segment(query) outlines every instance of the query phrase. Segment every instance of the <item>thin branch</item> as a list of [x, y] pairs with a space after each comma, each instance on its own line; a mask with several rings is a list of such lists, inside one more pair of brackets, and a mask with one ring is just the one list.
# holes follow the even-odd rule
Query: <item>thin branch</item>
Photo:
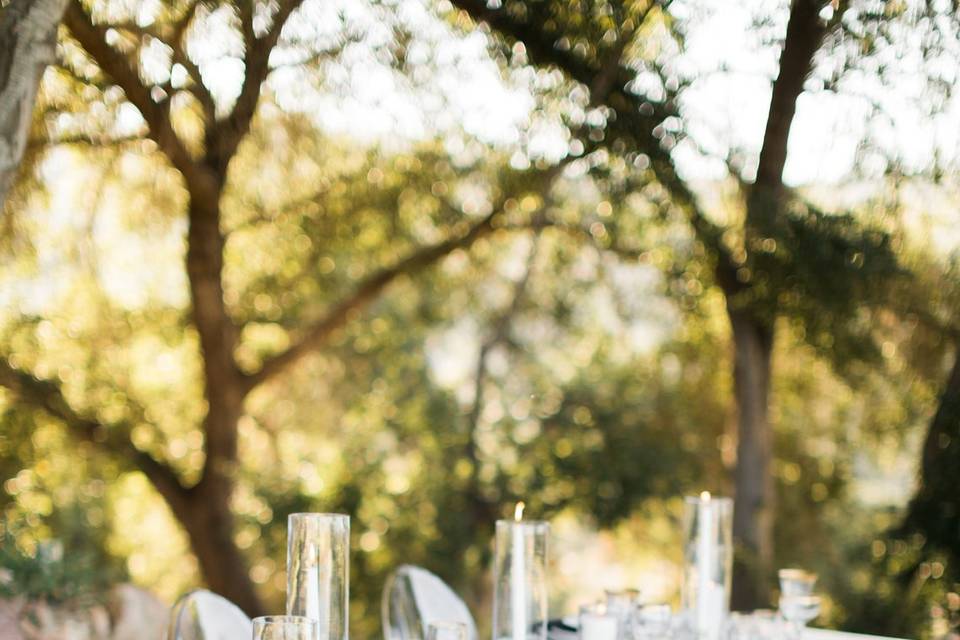
[[191, 193], [208, 192], [212, 189], [216, 190], [216, 178], [193, 160], [175, 132], [169, 117], [168, 105], [157, 104], [150, 95], [150, 91], [141, 80], [137, 69], [120, 53], [107, 44], [105, 27], [93, 23], [78, 0], [71, 0], [64, 17], [64, 22], [85, 51], [90, 55], [104, 73], [110, 77], [124, 92], [127, 98], [138, 110], [148, 125], [150, 136], [183, 176]]
[[352, 314], [368, 304], [390, 284], [400, 277], [420, 272], [456, 250], [468, 247], [494, 230], [499, 208], [475, 224], [465, 232], [438, 243], [421, 248], [392, 266], [380, 270], [367, 278], [349, 295], [334, 306], [320, 319], [291, 347], [266, 361], [259, 370], [246, 378], [246, 387], [248, 391], [286, 370], [306, 355], [320, 347], [333, 331], [344, 325]]
[[190, 90], [200, 103], [207, 121], [207, 126], [212, 128], [216, 117], [216, 103], [210, 91], [203, 81], [202, 74], [198, 66], [186, 53], [183, 40], [186, 33], [190, 27], [200, 4], [200, 0], [194, 0], [185, 13], [174, 25], [173, 33], [168, 44], [173, 52], [173, 61], [184, 67], [193, 84]]
[[181, 484], [175, 470], [137, 448], [130, 439], [131, 425], [124, 422], [107, 425], [78, 413], [69, 405], [57, 383], [39, 378], [10, 365], [8, 360], [0, 357], [0, 386], [7, 388], [25, 403], [42, 410], [65, 424], [76, 438], [91, 443], [112, 454], [122, 462], [131, 463], [144, 474], [171, 505], [184, 501], [190, 491]]
[[535, 229], [524, 273], [514, 286], [511, 302], [503, 312], [491, 323], [489, 335], [481, 344], [477, 359], [474, 383], [474, 400], [466, 421], [466, 430], [464, 448], [464, 454], [472, 466], [467, 493], [478, 522], [489, 516], [492, 505], [484, 499], [480, 491], [479, 460], [476, 443], [476, 434], [484, 402], [484, 391], [489, 353], [502, 342], [507, 342], [510, 324], [520, 308], [531, 276], [538, 252], [541, 227]]
[[[207, 151], [212, 153], [214, 163], [225, 175], [226, 168], [236, 151], [240, 143], [249, 131], [259, 100], [262, 85], [270, 71], [269, 61], [270, 55], [277, 43], [287, 19], [302, 4], [303, 0], [281, 0], [271, 28], [259, 39], [251, 31], [247, 36], [253, 39], [246, 42], [245, 75], [241, 90], [233, 109], [229, 116], [217, 125], [215, 137], [217, 148]], [[243, 0], [241, 7], [245, 7], [249, 0]]]
[[[455, 250], [467, 248], [502, 225], [499, 220], [507, 196], [503, 194], [492, 209], [491, 213], [459, 234], [438, 243], [420, 248], [390, 267], [384, 268], [368, 277], [349, 295], [330, 309], [327, 314], [312, 325], [298, 341], [286, 350], [265, 361], [258, 371], [245, 377], [245, 391], [247, 392], [284, 371], [309, 353], [321, 347], [332, 332], [346, 323], [352, 314], [368, 304], [390, 284], [401, 276], [414, 274], [424, 270]], [[563, 169], [573, 159], [569, 157], [530, 178], [542, 182], [541, 193], [548, 193]], [[544, 204], [532, 216], [528, 229], [540, 224], [549, 198], [543, 197]]]
[[31, 138], [28, 143], [28, 147], [32, 149], [39, 149], [56, 146], [68, 146], [73, 145], [99, 148], [106, 147], [120, 146], [134, 142], [142, 142], [145, 137], [134, 135], [114, 138], [116, 137], [82, 134], [78, 134], [53, 138]]

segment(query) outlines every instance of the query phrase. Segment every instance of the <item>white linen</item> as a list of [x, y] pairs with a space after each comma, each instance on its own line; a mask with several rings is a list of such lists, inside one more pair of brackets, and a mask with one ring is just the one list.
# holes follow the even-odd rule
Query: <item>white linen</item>
[[804, 630], [802, 640], [897, 640], [899, 639], [877, 636], [873, 636], [826, 630], [808, 628]]

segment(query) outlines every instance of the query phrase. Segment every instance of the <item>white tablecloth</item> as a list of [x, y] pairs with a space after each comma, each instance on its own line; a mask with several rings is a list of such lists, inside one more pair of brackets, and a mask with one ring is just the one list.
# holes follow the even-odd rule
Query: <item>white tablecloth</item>
[[[858, 634], [811, 628], [804, 629], [802, 640], [904, 640], [901, 639], [877, 636]], [[550, 631], [550, 640], [578, 640], [577, 632]], [[576, 618], [565, 618], [565, 622], [572, 625], [576, 624]]]
[[897, 640], [890, 638], [885, 638], [878, 636], [873, 636], [815, 629], [805, 629], [803, 636], [803, 640], [865, 640], [869, 639], [876, 640]]

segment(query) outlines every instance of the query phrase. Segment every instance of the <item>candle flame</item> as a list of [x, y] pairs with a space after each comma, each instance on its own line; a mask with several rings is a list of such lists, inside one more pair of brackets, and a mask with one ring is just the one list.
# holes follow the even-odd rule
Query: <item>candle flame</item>
[[711, 495], [709, 491], [703, 491], [700, 495], [700, 499], [705, 502], [709, 502], [711, 499]]
[[516, 504], [515, 511], [515, 521], [519, 523], [522, 519], [525, 506], [524, 502], [521, 501]]

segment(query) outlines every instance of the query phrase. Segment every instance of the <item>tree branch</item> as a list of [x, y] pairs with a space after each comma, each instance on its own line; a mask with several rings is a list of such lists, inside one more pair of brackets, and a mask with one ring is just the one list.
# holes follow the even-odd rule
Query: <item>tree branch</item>
[[399, 277], [420, 272], [456, 250], [468, 247], [494, 230], [498, 208], [492, 213], [470, 227], [466, 232], [438, 243], [421, 248], [392, 266], [380, 270], [367, 278], [349, 295], [330, 309], [327, 313], [309, 328], [300, 340], [284, 351], [265, 361], [260, 370], [246, 377], [246, 386], [248, 391], [281, 373], [312, 351], [320, 347], [333, 331], [345, 324], [352, 314], [368, 304], [384, 289]]
[[189, 490], [183, 486], [173, 469], [134, 446], [130, 438], [131, 425], [126, 423], [107, 425], [77, 413], [66, 400], [59, 386], [53, 381], [40, 379], [11, 365], [7, 359], [0, 359], [0, 385], [10, 390], [23, 402], [40, 409], [64, 423], [75, 437], [83, 441], [90, 442], [112, 454], [121, 462], [131, 464], [145, 475], [172, 507], [186, 500]]
[[[215, 137], [216, 148], [207, 151], [212, 155], [211, 160], [224, 174], [241, 141], [248, 132], [259, 101], [261, 87], [270, 72], [269, 61], [270, 55], [278, 41], [285, 23], [294, 10], [302, 4], [303, 0], [281, 0], [271, 28], [262, 37], [256, 38], [251, 25], [243, 28], [246, 47], [245, 62], [245, 76], [241, 90], [233, 109], [228, 117], [218, 124]], [[247, 21], [244, 8], [252, 0], [242, 0], [241, 5], [241, 22], [243, 26]]]
[[527, 259], [524, 273], [513, 289], [513, 297], [507, 308], [491, 323], [489, 336], [481, 343], [477, 359], [474, 382], [474, 400], [470, 411], [466, 419], [466, 429], [464, 447], [464, 454], [471, 464], [471, 472], [468, 482], [467, 495], [473, 510], [475, 523], [479, 524], [489, 520], [492, 509], [490, 502], [484, 499], [480, 489], [480, 467], [476, 441], [476, 433], [483, 409], [485, 380], [487, 375], [487, 362], [489, 354], [497, 345], [508, 340], [508, 332], [511, 321], [520, 309], [533, 269], [539, 249], [539, 233], [543, 227], [536, 227], [532, 243]]
[[536, 65], [557, 67], [572, 79], [591, 90], [591, 103], [604, 104], [616, 114], [607, 123], [608, 134], [632, 143], [636, 150], [645, 153], [650, 159], [650, 166], [659, 183], [671, 193], [671, 200], [688, 218], [698, 238], [715, 256], [718, 281], [736, 283], [737, 264], [722, 239], [723, 229], [711, 221], [702, 210], [695, 195], [677, 173], [671, 154], [653, 132], [666, 118], [679, 115], [671, 101], [654, 102], [628, 89], [636, 76], [636, 72], [611, 55], [599, 63], [577, 55], [573, 49], [558, 46], [563, 34], [548, 25], [557, 23], [543, 16], [519, 17], [509, 11], [510, 3], [503, 3], [497, 8], [489, 7], [485, 0], [451, 0], [453, 5], [465, 11], [473, 20], [486, 23], [509, 40], [522, 43], [531, 62]]
[[203, 81], [202, 75], [199, 68], [187, 54], [184, 47], [183, 39], [193, 20], [200, 5], [200, 0], [194, 0], [186, 12], [175, 24], [173, 28], [173, 33], [168, 44], [172, 49], [174, 62], [182, 65], [186, 70], [194, 86], [191, 91], [199, 102], [206, 118], [208, 127], [213, 127], [216, 117], [216, 103], [211, 93]]
[[158, 104], [152, 98], [149, 90], [140, 79], [138, 71], [122, 54], [111, 47], [106, 40], [106, 29], [101, 25], [95, 25], [77, 0], [71, 0], [64, 15], [64, 22], [85, 51], [90, 55], [102, 71], [114, 81], [124, 92], [127, 98], [138, 110], [148, 125], [150, 136], [167, 156], [171, 163], [183, 176], [191, 193], [217, 191], [217, 178], [193, 160], [174, 130], [169, 117], [168, 104]]

